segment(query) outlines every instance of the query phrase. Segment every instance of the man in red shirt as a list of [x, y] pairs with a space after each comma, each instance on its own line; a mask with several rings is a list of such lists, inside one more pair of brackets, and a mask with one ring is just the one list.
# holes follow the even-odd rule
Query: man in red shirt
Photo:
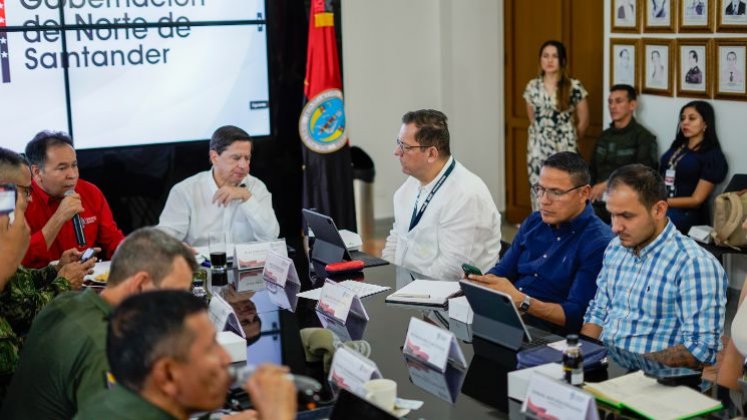
[[[26, 146], [25, 153], [31, 164], [33, 179], [31, 201], [25, 214], [32, 234], [29, 248], [21, 264], [28, 267], [40, 268], [59, 258], [66, 249], [75, 248], [81, 251], [91, 247], [100, 247], [99, 259], [110, 260], [116, 248], [124, 238], [123, 233], [118, 229], [109, 206], [102, 192], [94, 185], [79, 178], [76, 153], [71, 138], [64, 133], [44, 131], [37, 134]], [[78, 213], [84, 225], [85, 245], [81, 246], [77, 242], [72, 219]]]

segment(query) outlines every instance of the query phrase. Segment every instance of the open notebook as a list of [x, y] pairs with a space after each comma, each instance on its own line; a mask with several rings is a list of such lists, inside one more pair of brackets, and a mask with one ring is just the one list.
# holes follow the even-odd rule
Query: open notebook
[[391, 303], [438, 306], [445, 306], [449, 299], [462, 294], [459, 282], [455, 281], [419, 280], [415, 280], [386, 298], [386, 302]]

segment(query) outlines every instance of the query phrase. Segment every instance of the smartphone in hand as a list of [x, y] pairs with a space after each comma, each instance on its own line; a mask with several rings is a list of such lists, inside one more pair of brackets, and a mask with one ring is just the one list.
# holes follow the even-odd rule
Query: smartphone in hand
[[80, 260], [83, 262], [87, 261], [89, 259], [94, 256], [95, 251], [94, 248], [89, 248], [85, 250], [81, 256]]
[[483, 275], [483, 274], [480, 269], [474, 266], [467, 263], [463, 263], [461, 267], [466, 277], [467, 277], [472, 274], [477, 275]]

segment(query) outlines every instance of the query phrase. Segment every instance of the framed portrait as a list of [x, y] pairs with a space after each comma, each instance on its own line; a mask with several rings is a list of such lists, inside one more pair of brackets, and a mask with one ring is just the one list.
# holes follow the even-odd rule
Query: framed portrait
[[718, 4], [716, 13], [718, 22], [717, 29], [720, 32], [742, 32], [747, 30], [747, 0], [718, 0]]
[[674, 43], [672, 39], [661, 39], [645, 38], [643, 42], [641, 61], [643, 65], [642, 84], [642, 92], [652, 94], [667, 96], [672, 96], [673, 86], [673, 72], [674, 56], [673, 45]]
[[640, 23], [640, 13], [639, 0], [613, 0], [611, 11], [611, 32], [632, 33], [640, 33], [641, 24]]
[[715, 85], [715, 97], [720, 99], [747, 100], [747, 85], [745, 81], [745, 76], [747, 73], [747, 39], [742, 40], [721, 38], [715, 41], [715, 74], [717, 78]]
[[711, 87], [713, 78], [711, 74], [711, 48], [712, 42], [708, 39], [680, 39], [677, 44], [677, 96], [689, 97], [710, 98], [712, 95]]
[[676, 20], [676, 7], [678, 0], [643, 0], [644, 4], [643, 16], [644, 18], [644, 32], [674, 32]]
[[637, 39], [623, 38], [612, 38], [610, 41], [610, 85], [623, 84], [631, 85], [639, 91], [640, 89], [639, 53], [639, 42]]
[[716, 0], [679, 0], [678, 13], [678, 26], [679, 32], [713, 32], [713, 5]]

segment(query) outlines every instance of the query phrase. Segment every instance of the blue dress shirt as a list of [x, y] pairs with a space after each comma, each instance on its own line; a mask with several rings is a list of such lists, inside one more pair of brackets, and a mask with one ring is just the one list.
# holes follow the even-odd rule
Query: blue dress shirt
[[679, 344], [684, 345], [694, 357], [704, 363], [715, 363], [723, 328], [726, 298], [727, 277], [719, 262], [691, 239], [681, 234], [670, 220], [662, 233], [636, 255], [633, 251], [622, 246], [618, 237], [611, 242], [605, 254], [603, 267], [598, 279], [598, 290], [585, 316], [585, 322], [592, 323], [603, 327], [601, 338], [605, 343], [637, 353], [645, 353], [657, 351]]
[[613, 236], [609, 226], [603, 223], [595, 214], [591, 205], [587, 204], [583, 212], [574, 219], [555, 228], [543, 222], [539, 212], [532, 213], [522, 224], [509, 249], [504, 256], [488, 273], [507, 278], [522, 292], [541, 301], [560, 304], [565, 314], [566, 320], [565, 331], [576, 332], [580, 329], [583, 316], [589, 303], [596, 291], [596, 278], [601, 268], [604, 251]]

